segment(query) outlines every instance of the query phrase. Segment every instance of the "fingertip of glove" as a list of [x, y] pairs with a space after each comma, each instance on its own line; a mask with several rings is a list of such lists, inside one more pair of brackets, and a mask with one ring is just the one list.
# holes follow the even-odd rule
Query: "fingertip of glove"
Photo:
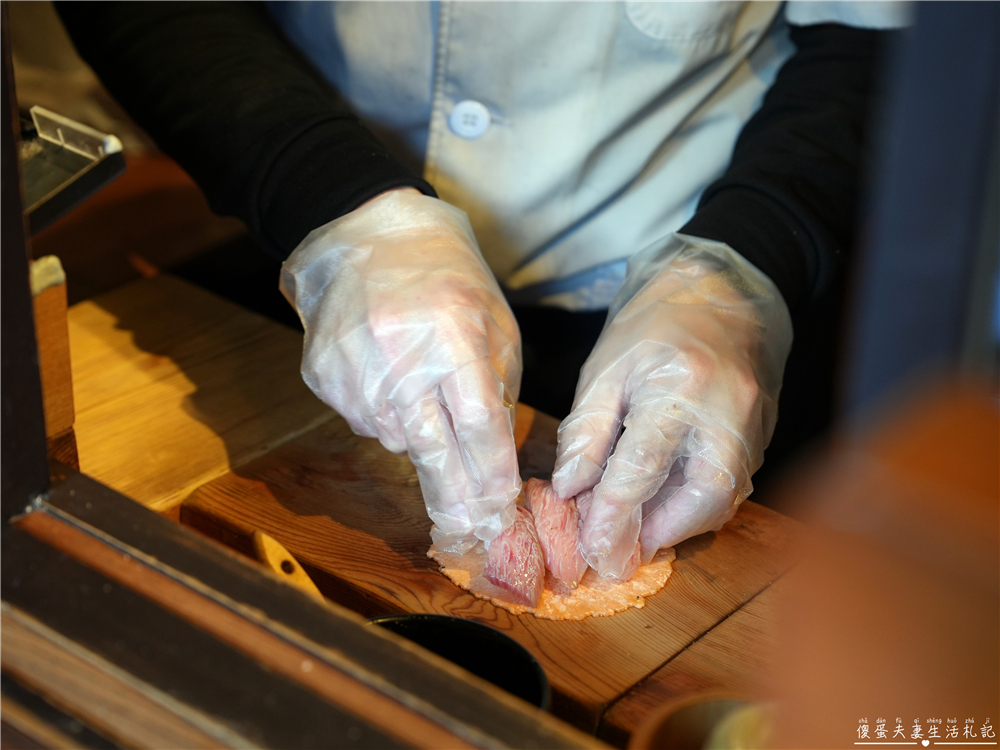
[[640, 564], [645, 564], [640, 544], [637, 542], [633, 552], [623, 561], [620, 554], [585, 554], [585, 559], [588, 565], [595, 570], [600, 577], [614, 581], [623, 582], [628, 580], [634, 576]]
[[552, 488], [554, 493], [559, 500], [565, 500], [574, 495], [568, 492], [571, 486], [569, 478], [563, 474], [557, 472], [552, 474]]
[[552, 477], [553, 489], [558, 497], [563, 500], [573, 497], [591, 488], [599, 482], [603, 471], [603, 467], [598, 466], [582, 454], [576, 454], [569, 456], [565, 456], [558, 459]]

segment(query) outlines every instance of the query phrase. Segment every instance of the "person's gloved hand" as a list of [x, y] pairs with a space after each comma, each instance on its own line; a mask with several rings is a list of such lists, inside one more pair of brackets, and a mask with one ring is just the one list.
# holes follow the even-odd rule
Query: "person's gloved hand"
[[465, 213], [441, 201], [406, 190], [386, 192], [354, 211], [310, 233], [282, 265], [281, 290], [299, 313], [305, 329], [302, 377], [315, 394], [342, 415], [358, 435], [378, 438], [389, 451], [407, 453], [417, 470], [428, 514], [437, 526], [432, 534], [437, 547], [463, 553], [479, 539], [491, 540], [512, 523], [520, 482], [511, 424], [522, 372], [519, 329], [498, 285], [482, 258]]
[[593, 488], [593, 497], [580, 537], [586, 561], [603, 576], [615, 578], [632, 575], [626, 567], [639, 539], [644, 563], [659, 549], [724, 525], [752, 489], [750, 477], [760, 466], [776, 420], [781, 378], [793, 331], [787, 307], [773, 283], [727, 245], [675, 233], [664, 244], [646, 249], [630, 261], [626, 282], [611, 306], [609, 321], [582, 370], [572, 411], [560, 427], [553, 485], [558, 497], [567, 498]]

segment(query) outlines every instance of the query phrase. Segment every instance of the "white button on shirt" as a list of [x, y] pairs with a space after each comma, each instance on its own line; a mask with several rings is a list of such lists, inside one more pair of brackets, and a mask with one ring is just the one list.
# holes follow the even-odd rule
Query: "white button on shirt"
[[702, 190], [726, 169], [737, 137], [792, 50], [784, 15], [799, 23], [841, 22], [873, 27], [902, 25], [907, 7], [901, 3], [855, 2], [788, 3], [786, 14], [779, 2], [629, 2], [279, 2], [268, 6], [287, 33], [376, 131], [406, 144], [411, 160], [424, 163], [424, 176], [445, 200], [467, 212], [486, 260], [513, 300], [584, 309], [605, 308], [622, 280], [626, 258], [680, 227], [691, 217]]
[[479, 139], [489, 129], [491, 118], [488, 108], [480, 102], [472, 100], [465, 100], [456, 104], [449, 116], [448, 121], [450, 130], [460, 137], [469, 140]]

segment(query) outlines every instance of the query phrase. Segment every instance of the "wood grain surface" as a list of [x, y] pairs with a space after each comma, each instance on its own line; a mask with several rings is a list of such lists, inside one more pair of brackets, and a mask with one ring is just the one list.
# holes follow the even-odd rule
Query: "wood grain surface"
[[302, 335], [168, 275], [163, 274], [134, 282], [70, 308], [68, 314], [76, 408], [76, 432], [81, 471], [155, 510], [169, 510], [193, 489], [330, 417], [333, 413], [310, 392], [299, 376]]
[[4, 644], [3, 670], [58, 708], [97, 729], [102, 735], [131, 747], [158, 750], [169, 747], [197, 749], [198, 748], [248, 747], [250, 742], [225, 726], [138, 680], [93, 653], [79, 647], [29, 616], [5, 604], [1, 618]]
[[601, 738], [613, 745], [625, 747], [631, 733], [664, 704], [695, 695], [728, 693], [735, 697], [751, 698], [768, 693], [772, 686], [777, 655], [776, 630], [779, 605], [786, 594], [783, 577], [761, 592], [622, 697], [604, 713], [598, 732]]
[[[553, 686], [553, 713], [593, 733], [606, 707], [658, 669], [780, 577], [791, 564], [795, 523], [749, 501], [721, 532], [703, 535], [679, 546], [675, 573], [663, 591], [647, 600], [646, 606], [611, 617], [569, 622], [539, 620], [530, 615], [515, 616], [454, 586], [427, 556], [430, 523], [424, 510], [416, 475], [408, 459], [387, 453], [376, 441], [356, 437], [342, 420], [335, 418], [196, 490], [182, 505], [181, 520], [251, 555], [250, 534], [260, 528], [288, 547], [327, 596], [366, 616], [398, 612], [430, 612], [461, 616], [491, 624], [517, 639], [540, 660]], [[553, 466], [557, 421], [535, 412], [519, 456], [523, 477], [548, 476]], [[732, 654], [734, 662], [744, 658], [739, 651]]]

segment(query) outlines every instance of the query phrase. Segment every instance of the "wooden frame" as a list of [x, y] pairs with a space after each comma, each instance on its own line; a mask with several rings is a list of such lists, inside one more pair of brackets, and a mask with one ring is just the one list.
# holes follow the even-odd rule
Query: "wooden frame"
[[28, 271], [27, 236], [22, 208], [15, 136], [16, 115], [9, 48], [7, 10], [5, 3], [2, 10], [3, 55], [2, 104], [3, 111], [2, 140], [2, 253], [2, 379], [3, 395], [2, 490], [0, 505], [4, 522], [45, 491], [48, 485], [44, 419]]

